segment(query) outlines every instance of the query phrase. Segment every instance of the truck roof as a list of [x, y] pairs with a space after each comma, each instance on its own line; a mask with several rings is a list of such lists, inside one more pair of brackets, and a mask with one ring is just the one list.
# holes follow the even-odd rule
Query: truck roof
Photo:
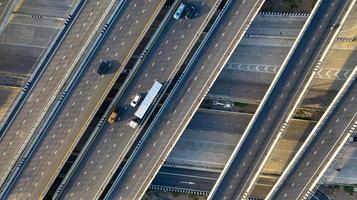
[[152, 103], [161, 89], [162, 88], [162, 84], [159, 82], [157, 81], [156, 80], [150, 89], [142, 102], [137, 110], [134, 115], [139, 118], [142, 119], [143, 117], [146, 113]]

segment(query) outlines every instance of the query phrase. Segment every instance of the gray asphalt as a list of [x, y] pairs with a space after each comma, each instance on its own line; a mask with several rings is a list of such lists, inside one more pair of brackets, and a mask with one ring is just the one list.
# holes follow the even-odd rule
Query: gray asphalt
[[29, 95], [16, 115], [6, 131], [1, 135], [0, 146], [1, 155], [0, 156], [1, 163], [0, 164], [0, 184], [1, 186], [9, 172], [9, 170], [13, 168], [16, 161], [32, 137], [36, 134], [35, 129], [39, 127], [41, 121], [44, 113], [48, 111], [57, 95], [59, 95], [60, 89], [63, 85], [65, 80], [67, 79], [66, 74], [70, 70], [70, 66], [77, 61], [75, 61], [85, 43], [89, 38], [92, 31], [98, 22], [97, 18], [103, 15], [111, 0], [107, 0], [101, 1], [97, 6], [97, 1], [93, 0], [89, 0], [84, 6], [82, 11], [79, 15], [60, 45], [52, 58], [49, 62], [38, 81], [31, 91]]
[[164, 167], [163, 165], [153, 181], [151, 185], [156, 186], [168, 187], [200, 191], [209, 192], [213, 186], [220, 174], [217, 172], [202, 171], [198, 170], [181, 168], [169, 167]]
[[225, 112], [214, 110], [199, 109], [195, 114], [182, 135], [166, 160], [169, 163], [174, 163], [180, 166], [185, 166], [206, 169], [222, 170], [229, 157], [229, 156], [233, 151], [235, 146], [250, 120], [252, 116], [247, 114], [232, 112]]
[[[322, 168], [325, 167], [326, 163], [331, 159], [337, 148], [341, 145], [341, 141], [349, 134], [349, 130], [351, 130], [352, 126], [356, 127], [357, 113], [357, 108], [356, 104], [357, 96], [357, 80], [356, 77], [342, 98], [331, 112], [324, 123], [320, 127], [311, 143], [303, 153], [297, 164], [293, 168], [286, 179], [280, 187], [273, 197], [273, 199], [302, 199], [310, 193], [309, 189], [321, 172]], [[356, 129], [353, 130], [356, 134]]]
[[267, 35], [276, 36], [278, 35], [282, 37], [295, 37], [299, 34], [300, 30], [296, 27], [302, 27], [307, 17], [299, 16], [290, 16], [284, 15], [286, 16], [264, 15], [260, 14], [253, 20], [252, 24], [248, 30], [247, 29], [247, 34], [252, 35]]
[[[102, 60], [114, 60], [120, 63], [124, 63], [130, 58], [141, 38], [149, 27], [150, 23], [161, 8], [163, 4], [162, 0], [151, 1], [151, 3], [143, 4], [139, 0], [126, 3], [120, 12], [116, 22], [108, 34], [105, 40], [87, 66], [80, 79], [74, 86], [65, 103], [61, 108], [30, 157], [28, 162], [13, 184], [8, 199], [35, 199], [42, 198], [64, 163], [72, 151], [79, 139], [85, 129], [85, 123], [91, 120], [89, 116], [95, 113], [95, 107], [99, 105], [116, 80], [116, 73], [120, 73], [122, 69], [117, 66], [112, 70], [110, 74], [100, 76], [95, 72]], [[88, 2], [89, 7], [93, 2]], [[92, 9], [97, 10], [93, 5]], [[87, 10], [84, 14], [89, 13]]]
[[[217, 75], [226, 63], [226, 60], [222, 62], [222, 57], [226, 56], [227, 47], [232, 52], [243, 35], [248, 25], [248, 20], [252, 20], [263, 1], [232, 1], [231, 5], [221, 19], [204, 46], [197, 59], [183, 77], [181, 82], [162, 108], [160, 114], [151, 130], [147, 131], [147, 136], [136, 153], [127, 164], [126, 169], [122, 171], [118, 178], [113, 186], [112, 191], [108, 192], [107, 199], [138, 199], [145, 191], [160, 168], [161, 165], [184, 130], [200, 103], [197, 98], [201, 98], [206, 94], [207, 84], [213, 84], [216, 77], [212, 77], [212, 74]], [[184, 121], [184, 127], [180, 127]], [[195, 106], [194, 110], [191, 106]]]
[[205, 26], [203, 23], [208, 21], [208, 14], [215, 12], [214, 5], [218, 2], [215, 0], [210, 0], [203, 3], [199, 0], [189, 1], [194, 3], [200, 11], [200, 15], [192, 20], [183, 20], [177, 21], [171, 18], [162, 31], [154, 45], [125, 90], [116, 105], [122, 108], [119, 115], [119, 120], [115, 123], [111, 125], [106, 123], [96, 137], [81, 161], [79, 165], [61, 195], [60, 199], [93, 199], [96, 195], [100, 195], [102, 191], [125, 156], [131, 146], [133, 141], [137, 138], [139, 131], [135, 130], [127, 125], [133, 116], [135, 109], [130, 106], [130, 101], [137, 92], [144, 96], [156, 80], [162, 83], [166, 83], [173, 78], [179, 67], [179, 63], [184, 59], [183, 53], [189, 49], [189, 45], [195, 41], [200, 34]]
[[282, 127], [292, 108], [298, 99], [306, 82], [327, 44], [330, 40], [335, 29], [330, 28], [341, 19], [342, 11], [348, 3], [348, 0], [334, 1], [330, 1], [324, 0], [321, 4], [288, 62], [286, 67], [272, 91], [257, 118], [236, 154], [234, 156], [232, 162], [228, 167], [226, 173], [222, 174], [222, 179], [212, 196], [212, 199], [241, 199], [249, 194], [248, 187], [253, 179], [265, 156], [275, 138], [282, 129]]
[[[12, 4], [14, 0], [0, 0], [0, 26], [4, 26], [3, 22], [7, 23], [4, 20], [4, 19], [8, 13], [10, 13], [12, 12], [8, 9], [10, 9]], [[2, 31], [0, 27], [0, 32]]]

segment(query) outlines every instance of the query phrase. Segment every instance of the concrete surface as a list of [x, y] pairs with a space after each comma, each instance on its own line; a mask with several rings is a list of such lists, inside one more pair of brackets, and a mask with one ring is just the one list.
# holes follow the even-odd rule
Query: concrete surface
[[356, 185], [357, 183], [357, 142], [352, 142], [346, 149], [341, 156], [337, 161], [330, 171], [327, 171], [326, 178], [324, 181], [327, 184], [331, 184], [352, 185]]

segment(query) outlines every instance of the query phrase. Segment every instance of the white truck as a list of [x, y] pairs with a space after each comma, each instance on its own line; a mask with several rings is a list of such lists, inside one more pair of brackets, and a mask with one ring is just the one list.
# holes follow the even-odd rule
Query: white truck
[[141, 118], [142, 120], [149, 109], [151, 105], [156, 98], [160, 91], [163, 85], [160, 82], [156, 81], [155, 81], [142, 102], [137, 110], [134, 114], [135, 118], [133, 119], [129, 122], [129, 126], [133, 128], [137, 128], [141, 120]]

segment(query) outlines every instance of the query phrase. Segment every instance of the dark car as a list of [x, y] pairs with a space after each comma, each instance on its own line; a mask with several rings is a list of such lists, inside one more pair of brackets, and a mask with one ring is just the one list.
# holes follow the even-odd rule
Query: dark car
[[197, 17], [198, 12], [197, 8], [195, 6], [191, 5], [192, 6], [187, 7], [185, 17], [187, 19], [191, 19], [195, 17], [196, 15]]
[[97, 72], [99, 75], [102, 75], [106, 73], [110, 70], [111, 66], [111, 63], [107, 61], [105, 62], [101, 62], [100, 66], [98, 67]]

